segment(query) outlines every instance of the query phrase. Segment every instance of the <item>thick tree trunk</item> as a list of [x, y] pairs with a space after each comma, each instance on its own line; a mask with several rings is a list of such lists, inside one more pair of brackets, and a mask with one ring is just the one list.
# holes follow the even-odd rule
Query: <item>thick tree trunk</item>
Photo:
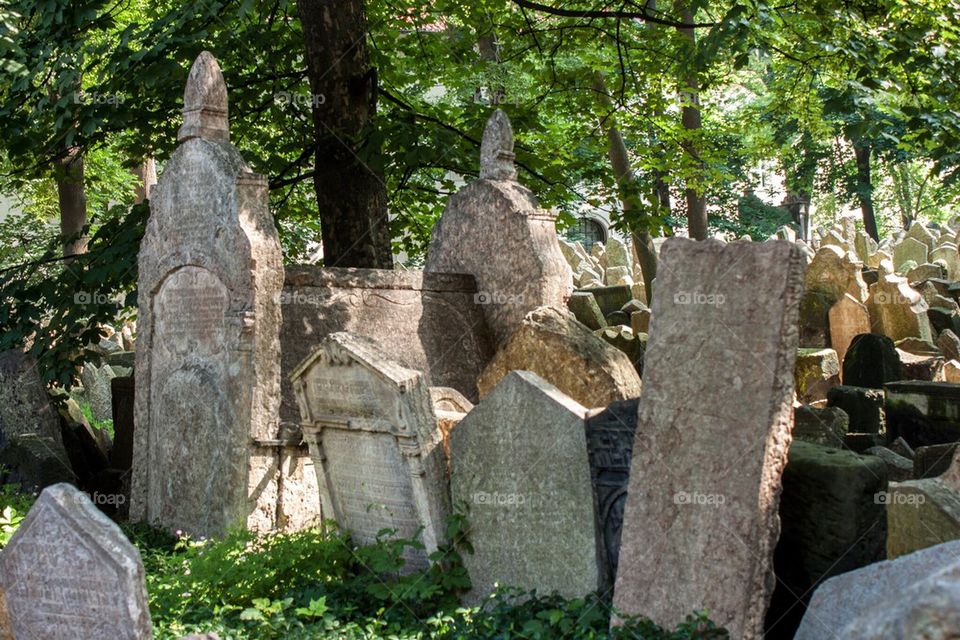
[[[607, 119], [608, 155], [618, 186], [622, 209], [625, 215], [634, 210], [640, 211], [631, 197], [635, 180], [631, 170], [626, 146], [621, 133], [616, 126], [614, 118], [611, 116]], [[635, 253], [643, 274], [645, 290], [648, 299], [642, 302], [649, 303], [652, 292], [652, 283], [656, 275], [656, 255], [649, 229], [641, 225], [631, 232]], [[602, 76], [598, 72], [594, 80], [594, 89], [601, 105], [608, 110], [612, 109], [612, 102]]]
[[[698, 180], [688, 178], [685, 193], [688, 221], [688, 232], [690, 237], [699, 240], [707, 239], [707, 224], [706, 201], [700, 187], [695, 184]], [[699, 81], [695, 72], [690, 72], [683, 80], [685, 86], [682, 93], [684, 97], [681, 116], [681, 125], [692, 139], [702, 126], [702, 121], [699, 100]], [[702, 168], [702, 162], [695, 141], [689, 139], [684, 145], [684, 150], [694, 161], [697, 167]], [[679, 27], [678, 33], [689, 40], [691, 54], [696, 50], [696, 36], [694, 27]], [[685, 23], [693, 23], [693, 13], [689, 6], [683, 6], [680, 19]]]
[[368, 134], [372, 131], [376, 110], [377, 87], [375, 70], [370, 67], [366, 40], [367, 26], [363, 0], [297, 0], [304, 34], [307, 68], [311, 88], [315, 137], [317, 143], [314, 182], [321, 224], [325, 266], [392, 269], [393, 264], [386, 192], [382, 171], [378, 168], [380, 149]]
[[73, 146], [57, 164], [56, 177], [60, 215], [61, 237], [63, 241], [63, 256], [72, 256], [86, 253], [88, 238], [81, 234], [87, 222], [87, 212], [84, 182], [84, 163], [79, 148]]
[[875, 241], [879, 241], [878, 231], [872, 198], [871, 165], [871, 146], [860, 142], [854, 142], [854, 150], [856, 158], [857, 172], [857, 181], [856, 190], [860, 203], [865, 230]]

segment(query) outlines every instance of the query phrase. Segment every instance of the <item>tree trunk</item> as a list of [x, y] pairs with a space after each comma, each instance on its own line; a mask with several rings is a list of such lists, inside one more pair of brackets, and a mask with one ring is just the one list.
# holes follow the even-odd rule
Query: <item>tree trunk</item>
[[311, 88], [316, 147], [314, 183], [321, 224], [325, 266], [392, 269], [393, 264], [386, 192], [382, 172], [379, 168], [380, 150], [371, 132], [374, 127], [377, 93], [376, 72], [370, 66], [366, 40], [367, 26], [363, 0], [297, 0], [304, 34], [307, 68]]
[[[692, 179], [688, 178], [685, 193], [688, 221], [688, 231], [691, 238], [702, 240], [707, 238], [706, 200], [701, 191], [702, 187], [696, 185], [700, 174]], [[702, 125], [701, 113], [699, 103], [699, 81], [695, 72], [691, 71], [684, 79], [681, 124], [685, 131], [692, 137], [696, 135]], [[683, 146], [685, 152], [693, 159], [701, 174], [703, 166], [696, 143], [692, 139], [686, 141]], [[696, 36], [694, 27], [678, 27], [678, 33], [689, 41], [691, 56], [696, 50]], [[684, 6], [681, 11], [681, 20], [685, 23], [693, 23], [693, 13], [689, 6]]]
[[82, 155], [78, 147], [72, 147], [63, 158], [57, 161], [55, 181], [57, 186], [60, 215], [61, 236], [63, 243], [63, 256], [71, 256], [83, 254], [87, 249], [88, 238], [81, 234], [87, 222], [87, 212], [84, 182], [84, 164]]
[[856, 159], [857, 175], [856, 191], [860, 202], [864, 226], [868, 235], [876, 241], [879, 241], [878, 231], [872, 198], [871, 167], [871, 146], [862, 142], [853, 142]]
[[[630, 167], [628, 153], [622, 136], [612, 115], [607, 119], [608, 155], [618, 186], [621, 204], [625, 219], [630, 220], [626, 214], [635, 209], [640, 217], [644, 215], [631, 196], [635, 189], [635, 180]], [[649, 229], [642, 224], [634, 226], [631, 235], [636, 256], [642, 271], [647, 300], [642, 302], [649, 303], [652, 293], [652, 283], [656, 275], [656, 255]], [[613, 106], [606, 86], [602, 76], [597, 72], [594, 81], [594, 87], [601, 105], [610, 110]]]
[[152, 189], [158, 182], [157, 177], [155, 161], [153, 157], [148, 157], [135, 169], [131, 172], [137, 177], [138, 181], [135, 187], [135, 191], [134, 204], [139, 204], [146, 200], [150, 199]]

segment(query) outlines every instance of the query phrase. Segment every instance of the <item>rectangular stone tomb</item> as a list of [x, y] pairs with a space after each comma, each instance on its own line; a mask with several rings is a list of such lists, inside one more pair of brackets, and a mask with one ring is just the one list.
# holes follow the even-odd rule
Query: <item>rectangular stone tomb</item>
[[663, 626], [673, 627], [694, 610], [708, 609], [713, 620], [728, 629], [732, 638], [762, 638], [764, 615], [773, 588], [772, 555], [779, 531], [778, 506], [781, 477], [790, 440], [794, 363], [798, 341], [798, 311], [803, 285], [804, 258], [798, 246], [782, 241], [729, 243], [670, 239], [662, 246], [632, 461], [613, 604], [623, 614], [643, 614]]
[[429, 390], [421, 373], [407, 368], [386, 356], [372, 340], [346, 332], [331, 334], [294, 371], [291, 378], [300, 405], [302, 430], [316, 469], [323, 518], [333, 518], [361, 544], [374, 542], [384, 529], [394, 530], [399, 537], [412, 538], [420, 532], [426, 551], [406, 550], [407, 568], [425, 567], [428, 555], [442, 542], [446, 516], [449, 512], [442, 438], [433, 409]]

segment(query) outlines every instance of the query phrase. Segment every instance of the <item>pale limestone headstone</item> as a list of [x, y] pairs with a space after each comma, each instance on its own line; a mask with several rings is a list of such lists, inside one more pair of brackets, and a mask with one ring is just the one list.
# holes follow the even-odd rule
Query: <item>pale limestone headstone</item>
[[862, 276], [862, 265], [853, 254], [833, 245], [828, 245], [821, 248], [807, 268], [805, 276], [805, 292], [822, 292], [828, 294], [830, 298], [837, 301], [845, 294], [849, 294], [861, 302], [867, 299], [867, 288]]
[[797, 316], [803, 281], [804, 257], [796, 246], [787, 242], [733, 243], [671, 239], [663, 247], [652, 317], [622, 537], [613, 605], [622, 613], [647, 615], [663, 627], [677, 625], [694, 609], [708, 609], [713, 620], [729, 630], [732, 638], [754, 638], [762, 636], [765, 610], [773, 588], [772, 555], [779, 531], [778, 506], [781, 473], [787, 458], [792, 410], [794, 360], [798, 344]]
[[955, 454], [951, 465], [942, 476], [905, 481], [900, 483], [889, 483], [889, 497], [886, 502], [888, 529], [887, 546], [887, 558], [895, 558], [922, 549], [960, 538], [960, 456]]
[[5, 602], [8, 631], [13, 638], [50, 640], [105, 639], [144, 640], [152, 637], [143, 566], [138, 551], [127, 539], [117, 525], [101, 512], [86, 495], [71, 485], [63, 483], [51, 486], [44, 490], [0, 555], [0, 603]]
[[535, 373], [587, 408], [604, 407], [614, 401], [638, 397], [641, 389], [641, 381], [629, 357], [623, 352], [595, 335], [565, 308], [543, 307], [531, 312], [481, 373], [477, 383], [481, 399], [488, 393], [512, 370], [526, 370]]
[[863, 231], [858, 231], [854, 239], [854, 246], [856, 255], [861, 262], [868, 264], [871, 258], [878, 250], [878, 243], [871, 237]]
[[447, 496], [442, 436], [433, 407], [430, 391], [421, 373], [406, 367], [385, 355], [372, 340], [343, 331], [329, 336], [291, 374], [301, 413], [301, 427], [315, 465], [323, 518], [335, 520], [360, 544], [373, 543], [382, 529], [393, 529], [400, 538], [413, 538], [420, 529], [425, 551], [409, 549], [404, 553], [410, 569], [427, 565], [427, 557], [444, 541], [445, 520], [450, 510]]
[[920, 293], [910, 287], [906, 278], [891, 273], [891, 275], [881, 275], [878, 281], [870, 286], [870, 295], [867, 301], [873, 332], [883, 334], [895, 341], [910, 337], [915, 337], [932, 342], [931, 328], [926, 313], [928, 306]]
[[267, 180], [251, 171], [228, 139], [226, 88], [215, 58], [204, 51], [193, 64], [184, 94], [184, 121], [177, 146], [152, 194], [151, 213], [139, 255], [139, 302], [135, 406], [136, 421], [130, 518], [199, 536], [220, 535], [232, 527], [273, 528], [278, 500], [278, 449], [272, 444], [281, 440], [278, 426], [280, 368], [279, 355], [280, 308], [277, 300], [283, 284], [283, 264], [275, 226], [269, 210]]
[[941, 259], [946, 265], [948, 274], [947, 279], [954, 280], [960, 279], [960, 254], [957, 249], [956, 245], [950, 244], [949, 245], [941, 246], [933, 250], [929, 255], [929, 259], [932, 263]]
[[478, 302], [483, 305], [484, 315], [499, 345], [505, 341], [529, 311], [543, 305], [564, 305], [572, 289], [572, 273], [559, 247], [553, 213], [540, 208], [532, 192], [517, 181], [513, 161], [513, 136], [507, 116], [498, 109], [488, 121], [482, 144], [480, 179], [466, 186], [453, 196], [433, 230], [426, 266], [428, 272], [465, 273], [475, 276], [478, 289]]
[[849, 294], [845, 294], [842, 298], [829, 309], [829, 324], [831, 343], [832, 348], [836, 351], [841, 364], [851, 341], [857, 335], [870, 332], [871, 328], [870, 317], [866, 306]]
[[923, 243], [931, 251], [936, 245], [937, 237], [933, 231], [929, 229], [922, 223], [918, 221], [914, 221], [907, 232], [905, 238], [913, 239]]
[[893, 263], [898, 273], [904, 273], [906, 269], [905, 265], [912, 261], [916, 265], [926, 263], [929, 249], [927, 245], [919, 240], [911, 237], [907, 237], [894, 247], [893, 254]]
[[451, 484], [454, 504], [468, 504], [471, 542], [475, 553], [464, 555], [464, 563], [470, 575], [473, 589], [463, 598], [467, 604], [476, 604], [490, 593], [496, 583], [546, 594], [555, 591], [569, 598], [584, 596], [600, 587], [599, 554], [585, 427], [586, 409], [541, 378], [527, 371], [512, 371], [469, 413], [451, 434]]

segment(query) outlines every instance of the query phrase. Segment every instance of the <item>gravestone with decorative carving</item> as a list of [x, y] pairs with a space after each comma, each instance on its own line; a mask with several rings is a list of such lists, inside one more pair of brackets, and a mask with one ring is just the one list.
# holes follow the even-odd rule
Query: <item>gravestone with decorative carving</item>
[[127, 539], [117, 525], [97, 509], [87, 496], [71, 485], [63, 483], [51, 486], [43, 491], [0, 556], [0, 609], [5, 602], [5, 612], [0, 610], [0, 632], [6, 631], [13, 639], [90, 640], [96, 639], [138, 640], [151, 638], [151, 627], [143, 567], [138, 550]]
[[277, 299], [283, 283], [283, 266], [276, 230], [269, 210], [267, 179], [252, 172], [229, 141], [226, 88], [217, 61], [206, 51], [195, 60], [184, 93], [184, 120], [178, 136], [179, 144], [152, 194], [151, 213], [139, 255], [139, 333], [137, 346], [134, 449], [131, 518], [200, 536], [221, 534], [236, 525], [268, 530], [274, 526], [278, 490], [276, 449], [263, 444], [278, 440], [280, 311]]
[[372, 543], [382, 529], [392, 529], [402, 538], [413, 538], [421, 528], [425, 550], [406, 549], [405, 556], [409, 569], [425, 566], [429, 555], [443, 542], [445, 522], [449, 509], [442, 438], [428, 388], [421, 373], [403, 366], [383, 353], [373, 340], [346, 332], [330, 335], [290, 374], [300, 407], [303, 435], [315, 464], [323, 517], [334, 519], [360, 543]]

